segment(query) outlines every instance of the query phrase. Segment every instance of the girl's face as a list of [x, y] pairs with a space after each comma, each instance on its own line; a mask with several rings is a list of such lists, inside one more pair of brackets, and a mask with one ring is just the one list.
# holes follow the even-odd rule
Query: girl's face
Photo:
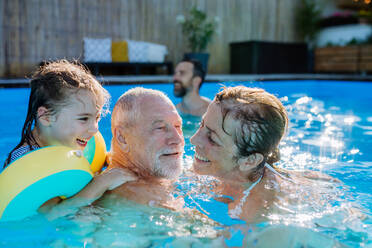
[[43, 145], [47, 146], [52, 145], [64, 145], [76, 149], [83, 150], [87, 144], [88, 140], [94, 136], [98, 130], [98, 122], [100, 118], [101, 109], [97, 110], [95, 98], [91, 92], [87, 90], [80, 90], [76, 93], [71, 95], [67, 106], [62, 107], [56, 114], [49, 116], [49, 124], [41, 130], [40, 135]]
[[[221, 107], [214, 102], [212, 102], [209, 106], [202, 120], [200, 127], [191, 139], [191, 143], [195, 146], [195, 154], [193, 164], [195, 172], [199, 174], [211, 175], [222, 178], [227, 178], [238, 172], [236, 158], [237, 148], [231, 135], [235, 133], [235, 128], [238, 127], [238, 122], [226, 116], [224, 123], [222, 118]], [[223, 123], [225, 130], [230, 134], [228, 134], [222, 129]]]

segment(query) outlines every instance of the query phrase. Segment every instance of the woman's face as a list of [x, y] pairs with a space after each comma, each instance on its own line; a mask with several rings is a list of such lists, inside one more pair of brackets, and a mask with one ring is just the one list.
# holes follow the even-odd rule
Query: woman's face
[[[224, 124], [222, 118], [221, 107], [214, 102], [212, 102], [209, 106], [203, 118], [200, 126], [198, 130], [191, 139], [191, 143], [195, 146], [195, 154], [193, 163], [194, 171], [199, 174], [210, 175], [225, 178], [229, 176], [228, 172], [237, 171], [238, 173], [238, 168], [236, 160], [237, 148], [232, 137], [237, 127], [239, 127], [239, 122], [227, 116], [225, 119]], [[225, 131], [222, 129], [223, 123]]]

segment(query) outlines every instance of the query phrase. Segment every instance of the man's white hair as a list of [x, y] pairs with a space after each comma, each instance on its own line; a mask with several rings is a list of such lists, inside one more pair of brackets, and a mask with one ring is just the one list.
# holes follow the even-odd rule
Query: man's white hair
[[155, 97], [160, 98], [173, 105], [172, 101], [163, 92], [158, 90], [148, 89], [141, 87], [136, 87], [129, 90], [120, 96], [114, 107], [112, 114], [112, 121], [111, 126], [113, 128], [119, 125], [121, 126], [128, 127], [134, 126], [141, 112], [140, 110], [141, 104], [144, 98], [151, 97]]

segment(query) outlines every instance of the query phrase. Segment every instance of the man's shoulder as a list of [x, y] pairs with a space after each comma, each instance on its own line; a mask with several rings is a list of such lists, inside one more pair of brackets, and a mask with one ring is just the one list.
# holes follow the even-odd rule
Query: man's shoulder
[[180, 103], [179, 103], [175, 105], [177, 109], [181, 109], [182, 107], [181, 101]]
[[140, 179], [140, 180], [129, 182], [118, 187], [110, 193], [116, 194], [122, 197], [127, 199], [141, 204], [150, 205], [151, 202], [158, 203], [157, 205], [161, 206], [163, 202], [167, 202], [169, 195], [173, 188], [168, 185], [163, 185], [155, 183]]
[[208, 98], [203, 96], [201, 96], [201, 100], [202, 100], [204, 104], [208, 106], [211, 102], [212, 101]]
[[202, 107], [201, 108], [201, 113], [204, 114], [207, 110], [208, 106], [210, 105], [211, 101], [210, 99], [205, 97], [201, 97], [201, 99], [203, 103]]

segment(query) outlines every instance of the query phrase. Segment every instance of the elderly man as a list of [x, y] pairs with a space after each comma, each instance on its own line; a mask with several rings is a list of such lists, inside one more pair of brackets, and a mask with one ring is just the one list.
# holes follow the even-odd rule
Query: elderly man
[[109, 159], [109, 169], [119, 167], [136, 176], [137, 180], [122, 185], [112, 191], [111, 194], [116, 194], [142, 204], [148, 204], [154, 206], [166, 207], [172, 209], [179, 209], [184, 203], [173, 198], [172, 189], [174, 180], [177, 179], [182, 170], [182, 160], [184, 145], [184, 140], [182, 130], [182, 121], [175, 107], [168, 97], [159, 91], [137, 87], [128, 91], [120, 97], [115, 106], [112, 115], [112, 132], [113, 136], [111, 146], [111, 153]]
[[181, 97], [182, 101], [176, 106], [181, 113], [194, 115], [195, 116], [201, 116], [205, 113], [210, 102], [209, 98], [201, 97], [199, 94], [199, 90], [204, 80], [205, 73], [200, 62], [196, 60], [183, 60], [177, 65], [173, 79], [174, 79], [174, 95], [177, 97]]

